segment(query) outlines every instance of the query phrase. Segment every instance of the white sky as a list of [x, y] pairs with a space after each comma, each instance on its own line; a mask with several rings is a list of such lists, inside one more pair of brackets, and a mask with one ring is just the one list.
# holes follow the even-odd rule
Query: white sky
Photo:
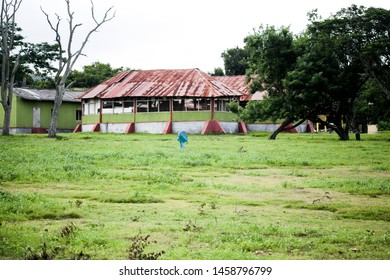
[[[227, 49], [243, 45], [243, 39], [261, 25], [289, 26], [294, 33], [298, 33], [306, 28], [307, 22], [307, 12], [317, 8], [319, 13], [325, 18], [334, 13], [353, 4], [390, 9], [390, 0], [239, 0], [94, 0], [96, 11], [96, 17], [100, 18], [109, 7], [113, 6], [116, 13], [115, 18], [101, 27], [98, 33], [93, 34], [84, 51], [86, 55], [79, 58], [75, 69], [79, 69], [96, 61], [103, 63], [110, 63], [112, 67], [127, 67], [137, 69], [175, 69], [198, 68], [206, 72], [210, 72], [217, 67], [223, 68], [223, 61], [220, 54]], [[54, 43], [54, 33], [50, 28], [44, 15], [40, 10], [40, 6], [55, 20], [55, 12], [63, 17], [64, 38], [67, 30], [66, 11], [66, 4], [64, 0], [23, 0], [21, 7], [18, 12], [16, 21], [23, 30], [22, 34], [26, 37], [26, 41], [35, 43], [42, 42]], [[74, 45], [77, 50], [87, 31], [92, 28], [90, 8], [90, 0], [70, 0], [72, 10], [75, 16], [75, 23], [83, 23], [83, 27], [79, 27]]]

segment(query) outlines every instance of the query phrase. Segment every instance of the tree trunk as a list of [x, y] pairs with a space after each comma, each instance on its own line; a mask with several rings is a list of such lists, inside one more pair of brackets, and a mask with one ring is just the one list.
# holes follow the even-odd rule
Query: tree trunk
[[278, 134], [285, 130], [285, 127], [291, 123], [291, 118], [287, 117], [282, 123], [272, 134], [268, 139], [271, 140], [275, 140]]
[[340, 140], [345, 141], [349, 140], [349, 126], [348, 126], [344, 129], [341, 124], [336, 124], [334, 129], [335, 131], [338, 135]]
[[4, 118], [2, 134], [5, 135], [10, 135], [10, 129], [11, 111], [11, 107], [7, 105], [5, 105], [4, 107], [3, 105], [4, 113]]
[[48, 133], [48, 138], [55, 138], [57, 133], [57, 125], [60, 107], [62, 103], [63, 97], [65, 91], [65, 87], [64, 85], [60, 85], [56, 87], [56, 95], [55, 97], [53, 110]]

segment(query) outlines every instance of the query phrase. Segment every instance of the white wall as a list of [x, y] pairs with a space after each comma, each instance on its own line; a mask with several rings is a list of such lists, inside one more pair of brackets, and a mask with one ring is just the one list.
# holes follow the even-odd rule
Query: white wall
[[186, 133], [191, 134], [200, 134], [205, 124], [205, 121], [194, 121], [192, 122], [173, 122], [172, 125], [172, 133], [175, 134], [179, 133], [181, 131], [186, 131]]

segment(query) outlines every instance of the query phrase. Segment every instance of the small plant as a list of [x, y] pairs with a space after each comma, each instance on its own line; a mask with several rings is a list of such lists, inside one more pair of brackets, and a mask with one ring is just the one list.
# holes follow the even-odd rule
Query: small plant
[[325, 199], [331, 200], [332, 198], [331, 199], [330, 194], [329, 192], [325, 192], [325, 194], [320, 198], [313, 200], [312, 204], [313, 202], [313, 204], [318, 203], [324, 200]]
[[83, 203], [83, 201], [81, 200], [76, 200], [76, 202], [75, 202], [77, 207], [81, 207], [81, 206]]
[[206, 214], [204, 208], [206, 205], [206, 203], [202, 203], [198, 209], [199, 213], [199, 215], [205, 215]]
[[130, 218], [132, 220], [130, 221], [137, 222], [140, 220], [140, 216], [134, 216]]
[[61, 229], [60, 234], [62, 238], [68, 239], [74, 237], [75, 233], [75, 232], [77, 229], [76, 225], [75, 225], [72, 223], [68, 225]]
[[185, 231], [198, 232], [202, 230], [202, 228], [195, 225], [196, 224], [191, 224], [191, 222], [190, 222], [184, 226], [183, 231]]
[[148, 240], [150, 236], [151, 235], [141, 236], [139, 234], [132, 238], [132, 243], [129, 249], [128, 250], [128, 259], [131, 260], [156, 260], [165, 253], [164, 251], [158, 252], [145, 253], [145, 248], [152, 243], [156, 243], [156, 241], [150, 241]]
[[26, 260], [53, 260], [58, 254], [64, 250], [65, 249], [58, 246], [57, 246], [50, 250], [48, 250], [46, 243], [42, 243], [44, 244], [40, 247], [41, 251], [42, 252], [35, 252], [29, 247], [27, 248], [28, 252], [28, 254], [26, 258]]
[[73, 259], [78, 260], [87, 260], [91, 258], [90, 254], [86, 254], [81, 251], [79, 253], [71, 252], [67, 252], [70, 246], [71, 239], [75, 237], [77, 229], [77, 226], [72, 223], [67, 225], [59, 231], [60, 238], [56, 238], [60, 245], [55, 246], [49, 249], [45, 241], [42, 246], [39, 247], [37, 251], [33, 251], [30, 247], [27, 248], [28, 254], [27, 252], [26, 260], [51, 260], [59, 258]]

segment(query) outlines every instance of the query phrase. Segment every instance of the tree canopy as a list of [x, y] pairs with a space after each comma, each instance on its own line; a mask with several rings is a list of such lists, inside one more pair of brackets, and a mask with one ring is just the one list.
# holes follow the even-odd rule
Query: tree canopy
[[73, 70], [70, 74], [68, 78], [68, 83], [72, 83], [72, 87], [81, 88], [91, 88], [112, 77], [119, 73], [121, 71], [123, 71], [123, 67], [117, 68], [112, 68], [110, 64], [103, 63], [99, 62], [95, 62], [90, 65], [83, 66], [83, 71]]
[[[286, 26], [278, 29], [272, 26], [262, 27], [257, 31], [245, 38], [245, 48], [248, 54], [249, 68], [247, 72], [248, 79], [251, 83], [251, 91], [267, 90], [268, 94], [264, 100], [255, 104], [252, 100], [245, 109], [238, 110], [242, 119], [248, 118], [252, 121], [270, 119], [284, 119], [282, 126], [270, 137], [273, 139], [293, 122], [301, 123], [307, 119], [312, 121], [321, 123], [333, 129], [342, 140], [348, 140], [350, 130], [359, 133], [359, 126], [363, 121], [365, 104], [371, 103], [369, 97], [379, 103], [388, 101], [390, 52], [389, 32], [390, 28], [390, 12], [382, 9], [359, 7], [355, 5], [342, 10], [325, 20], [320, 19], [314, 10], [310, 15], [310, 23], [305, 33], [295, 37]], [[378, 94], [379, 88], [384, 101], [380, 101], [372, 95], [364, 95], [364, 91], [375, 86], [376, 90], [372, 91]], [[371, 82], [370, 87], [366, 85]]]
[[241, 75], [245, 75], [248, 68], [248, 64], [247, 57], [248, 57], [246, 49], [244, 48], [235, 47], [235, 48], [228, 49], [224, 51], [221, 55], [223, 59], [224, 63], [225, 73], [228, 76]]

